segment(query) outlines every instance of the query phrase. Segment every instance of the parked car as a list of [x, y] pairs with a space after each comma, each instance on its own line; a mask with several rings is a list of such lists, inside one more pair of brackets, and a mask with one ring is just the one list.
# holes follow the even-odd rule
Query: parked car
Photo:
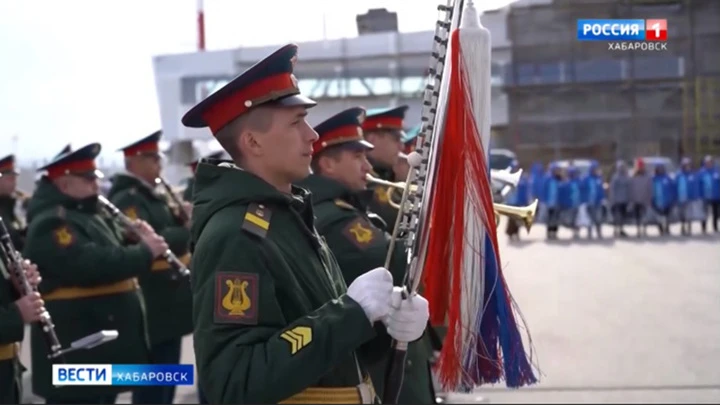
[[489, 164], [491, 169], [498, 170], [503, 170], [508, 168], [514, 160], [517, 160], [517, 157], [515, 153], [508, 149], [491, 148], [489, 154]]

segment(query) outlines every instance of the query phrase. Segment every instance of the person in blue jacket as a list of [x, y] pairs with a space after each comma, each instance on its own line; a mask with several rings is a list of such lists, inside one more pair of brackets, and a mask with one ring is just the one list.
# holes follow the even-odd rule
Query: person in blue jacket
[[545, 172], [542, 164], [537, 162], [532, 165], [530, 172], [529, 182], [530, 196], [530, 200], [538, 199], [539, 200], [543, 200], [544, 192]]
[[542, 196], [542, 202], [546, 205], [548, 210], [547, 219], [547, 240], [557, 239], [557, 235], [560, 219], [561, 206], [560, 205], [560, 197], [563, 180], [563, 172], [561, 167], [554, 163], [549, 166], [549, 174], [545, 178], [543, 185]]
[[582, 201], [581, 192], [581, 181], [578, 170], [575, 166], [570, 166], [567, 171], [567, 178], [563, 183], [560, 190], [560, 205], [563, 218], [567, 218], [568, 224], [573, 231], [573, 237], [577, 239], [579, 236], [579, 228], [577, 225], [578, 211]]
[[588, 234], [588, 238], [592, 238], [592, 232], [594, 227], [598, 238], [602, 238], [603, 208], [603, 204], [605, 200], [605, 191], [603, 187], [603, 180], [602, 171], [597, 161], [592, 161], [588, 174], [581, 179], [581, 202], [586, 205], [588, 215], [590, 219], [591, 223], [587, 228]]
[[[527, 171], [523, 171], [516, 187], [508, 194], [506, 204], [519, 207], [526, 206], [530, 203], [531, 198], [530, 181], [530, 175]], [[509, 217], [506, 224], [506, 233], [511, 240], [519, 240], [519, 235], [520, 221]], [[510, 167], [512, 172], [516, 171], [520, 168], [517, 160], [513, 160]]]
[[693, 169], [691, 161], [688, 157], [681, 160], [680, 170], [676, 174], [675, 178], [676, 194], [676, 200], [681, 226], [681, 235], [690, 235], [692, 227], [693, 205], [700, 201], [699, 176]]
[[653, 178], [653, 187], [652, 206], [657, 215], [659, 220], [658, 226], [661, 235], [669, 235], [669, 216], [676, 201], [676, 189], [673, 181], [667, 173], [664, 165], [658, 164], [655, 169], [655, 174]]
[[[714, 232], [720, 232], [719, 226], [720, 220], [720, 170], [717, 164], [713, 161], [713, 157], [708, 155], [703, 159], [703, 167], [699, 172], [700, 182], [700, 193], [705, 205], [706, 209], [711, 211], [711, 219], [713, 226]], [[704, 234], [707, 229], [707, 223], [703, 220], [702, 228]]]

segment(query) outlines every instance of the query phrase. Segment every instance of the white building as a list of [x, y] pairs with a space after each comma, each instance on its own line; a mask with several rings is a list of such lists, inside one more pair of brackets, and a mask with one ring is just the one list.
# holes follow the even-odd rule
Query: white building
[[[302, 92], [320, 103], [310, 111], [309, 122], [315, 124], [345, 108], [358, 105], [370, 108], [406, 104], [410, 105], [406, 122], [410, 126], [419, 123], [424, 76], [429, 62], [433, 31], [409, 33], [381, 33], [343, 39], [299, 43], [299, 61], [295, 71]], [[204, 154], [211, 148], [212, 136], [207, 129], [186, 128], [181, 123], [181, 118], [188, 109], [252, 65], [272, 52], [280, 45], [255, 47], [170, 55], [161, 55], [154, 58], [154, 66], [164, 139], [171, 144], [169, 152], [171, 164], [186, 162], [199, 154]], [[507, 8], [484, 13], [480, 21], [490, 30], [492, 37], [492, 72], [494, 85], [492, 111], [492, 126], [501, 127], [507, 124], [507, 101], [501, 89], [504, 67], [510, 60], [509, 42], [506, 35], [505, 23]], [[170, 179], [174, 180], [187, 174], [169, 172]]]

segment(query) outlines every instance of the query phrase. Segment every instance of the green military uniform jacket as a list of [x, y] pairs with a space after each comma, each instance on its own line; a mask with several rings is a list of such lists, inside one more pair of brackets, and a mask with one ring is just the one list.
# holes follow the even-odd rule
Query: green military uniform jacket
[[194, 179], [194, 175], [186, 180], [186, 187], [183, 192], [183, 200], [187, 201], [188, 202], [192, 202], [193, 193]]
[[19, 309], [13, 303], [20, 298], [11, 281], [9, 273], [0, 261], [0, 404], [6, 404], [19, 403], [22, 398], [21, 391], [21, 373], [24, 369], [20, 363], [17, 356], [19, 343], [24, 340], [24, 324]]
[[13, 243], [17, 249], [22, 250], [24, 243], [26, 227], [23, 219], [18, 217], [16, 214], [16, 207], [19, 202], [14, 196], [0, 196], [0, 214], [10, 234]]
[[[369, 211], [378, 214], [389, 228], [393, 230], [398, 213], [398, 210], [389, 204], [388, 193], [388, 187], [375, 184], [368, 184], [368, 189], [373, 191], [372, 192], [373, 197], [369, 205]], [[394, 182], [394, 174], [391, 168], [387, 169], [382, 168], [380, 165], [373, 163], [373, 169], [371, 175], [382, 180]], [[399, 190], [398, 194], [403, 190]]]
[[365, 366], [381, 359], [387, 351], [389, 338], [378, 322], [373, 328], [359, 304], [346, 295], [346, 285], [335, 260], [314, 226], [314, 215], [309, 192], [293, 187], [292, 195], [283, 193], [254, 175], [225, 163], [217, 166], [201, 162], [196, 174], [192, 236], [194, 250], [192, 260], [194, 292], [195, 352], [200, 381], [210, 403], [278, 403], [294, 396], [296, 403], [329, 403], [349, 399], [327, 397], [323, 400], [306, 389], [313, 387], [356, 387], [362, 377], [369, 380]]
[[[145, 299], [151, 344], [160, 343], [192, 333], [192, 297], [189, 278], [180, 276], [160, 257], [153, 265], [153, 272], [139, 278]], [[189, 230], [180, 224], [170, 209], [164, 195], [155, 192], [153, 188], [134, 176], [127, 174], [120, 174], [115, 176], [108, 198], [131, 219], [142, 219], [149, 223], [157, 233], [165, 239], [173, 253], [187, 265], [189, 264]]]
[[[341, 269], [347, 285], [359, 276], [375, 268], [384, 266], [389, 247], [390, 235], [387, 230], [376, 226], [367, 210], [368, 203], [372, 198], [372, 191], [359, 193], [354, 193], [338, 182], [322, 176], [312, 175], [299, 184], [311, 191], [317, 220], [316, 225], [319, 233], [325, 238]], [[435, 396], [429, 364], [434, 353], [427, 334], [420, 340], [409, 345], [405, 377], [399, 400], [400, 404], [426, 404], [435, 402]], [[396, 242], [389, 269], [393, 275], [395, 285], [402, 285], [407, 263], [404, 241]], [[371, 368], [373, 382], [378, 392], [382, 392], [387, 362], [379, 362]]]
[[[24, 256], [38, 265], [43, 278], [39, 288], [55, 326], [56, 334], [65, 348], [76, 340], [101, 330], [117, 330], [120, 336], [116, 340], [88, 350], [82, 350], [67, 354], [64, 359], [67, 364], [147, 364], [149, 351], [144, 306], [136, 277], [150, 272], [153, 259], [151, 251], [144, 245], [123, 247], [122, 230], [100, 212], [96, 197], [79, 200], [64, 195], [49, 181], [43, 180], [39, 184], [29, 208], [33, 218], [29, 226]], [[33, 391], [43, 398], [72, 400], [89, 399], [129, 390], [131, 387], [105, 386], [75, 386], [55, 387], [51, 385], [51, 361], [47, 359], [48, 351], [41, 325], [33, 324], [31, 328], [32, 380]]]

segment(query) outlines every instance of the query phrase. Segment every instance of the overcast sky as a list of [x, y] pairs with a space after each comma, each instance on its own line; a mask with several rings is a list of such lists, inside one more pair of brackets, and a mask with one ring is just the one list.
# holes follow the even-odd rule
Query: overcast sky
[[[152, 56], [160, 54], [191, 52], [196, 49], [196, 0], [0, 0], [0, 155], [15, 152], [22, 161], [47, 158], [55, 154], [69, 141], [76, 147], [95, 141], [103, 143], [103, 158], [113, 160], [121, 158], [114, 150], [156, 130], [160, 126], [152, 67]], [[399, 29], [404, 32], [433, 29], [437, 6], [442, 0], [205, 0], [206, 46], [211, 50], [278, 44], [314, 40], [357, 36], [355, 16], [371, 8], [384, 7], [399, 14]], [[511, 0], [475, 0], [478, 9], [494, 9], [508, 4]]]

